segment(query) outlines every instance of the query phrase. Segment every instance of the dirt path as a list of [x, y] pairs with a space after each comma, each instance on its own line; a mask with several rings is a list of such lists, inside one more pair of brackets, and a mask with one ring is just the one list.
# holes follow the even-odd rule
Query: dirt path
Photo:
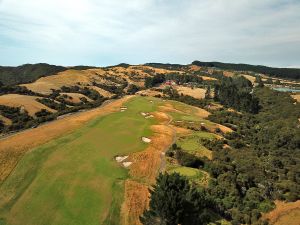
[[85, 124], [89, 121], [99, 116], [105, 115], [119, 110], [119, 108], [132, 96], [127, 96], [112, 102], [107, 103], [103, 106], [84, 112], [77, 113], [54, 121], [50, 123], [44, 124], [34, 129], [29, 129], [0, 140], [0, 185], [6, 177], [10, 174], [21, 158], [26, 152], [38, 146], [46, 143], [54, 139], [67, 134], [71, 132]]

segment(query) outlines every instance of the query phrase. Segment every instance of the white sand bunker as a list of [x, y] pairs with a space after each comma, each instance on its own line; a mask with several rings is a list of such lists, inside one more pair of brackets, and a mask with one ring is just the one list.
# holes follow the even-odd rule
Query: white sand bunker
[[118, 163], [119, 163], [123, 161], [129, 157], [130, 156], [118, 156], [116, 157], [115, 158]]
[[131, 162], [124, 162], [122, 163], [124, 167], [128, 167], [133, 163]]
[[146, 119], [151, 118], [155, 117], [154, 116], [147, 112], [141, 112], [141, 115], [145, 117]]
[[151, 139], [144, 137], [142, 137], [142, 141], [146, 143], [150, 143], [151, 141]]
[[126, 111], [127, 109], [127, 107], [121, 107], [120, 110], [122, 112]]

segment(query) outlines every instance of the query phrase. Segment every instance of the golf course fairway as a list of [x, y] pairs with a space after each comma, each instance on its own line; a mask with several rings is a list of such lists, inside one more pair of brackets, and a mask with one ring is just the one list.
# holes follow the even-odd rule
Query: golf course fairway
[[120, 209], [123, 201], [124, 187], [124, 180], [129, 176], [128, 171], [115, 161], [114, 156], [119, 155], [125, 155], [129, 153], [141, 151], [146, 148], [148, 144], [141, 142], [141, 136], [151, 136], [150, 126], [156, 122], [154, 118], [145, 119], [140, 112], [153, 112], [161, 100], [152, 99], [140, 97], [133, 97], [124, 104], [127, 108], [124, 112], [119, 111], [93, 120], [74, 132], [27, 152], [10, 175], [0, 187], [0, 224], [15, 225], [46, 225], [50, 224], [61, 225], [77, 225], [120, 224]]

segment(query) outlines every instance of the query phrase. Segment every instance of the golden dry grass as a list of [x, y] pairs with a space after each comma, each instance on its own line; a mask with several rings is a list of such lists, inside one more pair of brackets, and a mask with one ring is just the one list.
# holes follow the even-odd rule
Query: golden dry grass
[[0, 105], [4, 105], [12, 107], [21, 107], [23, 108], [28, 112], [30, 116], [34, 116], [36, 112], [40, 111], [41, 109], [45, 109], [50, 112], [56, 112], [56, 110], [50, 108], [36, 101], [36, 99], [39, 97], [23, 95], [15, 94], [6, 94], [8, 95], [4, 95], [0, 96]]
[[263, 214], [263, 219], [268, 219], [270, 224], [275, 225], [299, 225], [300, 217], [300, 200], [299, 200], [295, 202], [286, 203], [281, 201], [275, 201], [276, 207], [275, 209], [268, 213], [264, 215]]
[[202, 88], [193, 88], [181, 86], [176, 86], [176, 90], [181, 94], [182, 93], [184, 95], [188, 95], [198, 99], [203, 99], [205, 96], [206, 89]]
[[201, 76], [202, 79], [206, 81], [207, 80], [218, 80], [216, 78], [205, 76]]
[[189, 68], [190, 71], [197, 71], [201, 70], [202, 67], [195, 65], [190, 65]]
[[32, 83], [22, 85], [35, 92], [46, 94], [47, 94], [51, 93], [51, 89], [59, 89], [63, 86], [71, 86], [78, 85], [78, 83], [83, 84], [89, 84], [91, 80], [90, 81], [91, 77], [96, 76], [91, 74], [88, 70], [81, 70], [83, 71], [75, 70], [69, 70], [62, 72], [55, 75], [44, 77], [43, 77]]
[[122, 211], [122, 219], [121, 224], [128, 225], [140, 224], [139, 220], [139, 216], [144, 212], [144, 210], [148, 208], [150, 198], [150, 194], [148, 190], [149, 189], [149, 185], [143, 184], [138, 182], [131, 179], [127, 179], [125, 182], [125, 200], [122, 206], [121, 213]]
[[[43, 77], [32, 83], [22, 85], [35, 92], [46, 94], [51, 93], [51, 89], [59, 89], [63, 86], [71, 86], [78, 85], [83, 87], [87, 86], [91, 86], [93, 82], [110, 84], [111, 86], [115, 83], [106, 77], [112, 77], [120, 82], [125, 79], [130, 85], [132, 83], [138, 86], [143, 86], [145, 78], [151, 76], [149, 73], [153, 75], [159, 73], [166, 73], [177, 72], [182, 73], [182, 71], [172, 71], [163, 69], [159, 69], [146, 66], [131, 66], [127, 68], [120, 67], [116, 67], [104, 69], [99, 68], [95, 69], [79, 70], [74, 70], [70, 69], [51, 76]], [[109, 98], [112, 94], [96, 87], [92, 86], [91, 88], [94, 89], [104, 96]]]
[[161, 92], [149, 89], [145, 89], [147, 90], [142, 90], [137, 92], [138, 95], [150, 96], [153, 97], [159, 95], [161, 95], [162, 97], [163, 93], [161, 93]]
[[79, 99], [82, 98], [86, 98], [88, 102], [89, 102], [93, 101], [88, 97], [82, 94], [78, 93], [62, 93], [59, 95], [67, 95], [68, 97], [68, 99], [67, 100], [74, 103], [78, 103], [83, 102]]
[[254, 84], [256, 79], [255, 77], [250, 75], [242, 74], [243, 78], [244, 77], [250, 81], [251, 81], [252, 84]]
[[234, 72], [228, 71], [223, 71], [223, 75], [227, 77], [233, 77], [234, 76]]
[[89, 86], [89, 88], [95, 90], [96, 91], [101, 95], [105, 97], [108, 97], [109, 98], [113, 96], [114, 94], [111, 93], [103, 89], [96, 86]]
[[127, 96], [123, 98], [110, 103], [103, 107], [99, 107], [89, 111], [75, 114], [52, 122], [47, 124], [42, 125], [34, 129], [27, 130], [6, 138], [4, 139], [0, 139], [0, 183], [9, 175], [23, 155], [27, 151], [33, 148], [46, 143], [61, 136], [69, 133], [73, 131], [92, 119], [96, 118], [97, 116], [104, 115], [108, 114], [112, 112], [118, 111], [122, 104], [127, 101], [130, 97]]
[[165, 124], [170, 120], [168, 115], [161, 112], [152, 113], [155, 117], [160, 123], [159, 125], [152, 125], [151, 128], [154, 132], [154, 134], [151, 138], [151, 143], [144, 151], [131, 154], [128, 160], [133, 162], [129, 172], [131, 179], [127, 180], [125, 184], [125, 199], [124, 203], [122, 207], [123, 216], [123, 220], [124, 224], [129, 225], [141, 225], [139, 217], [144, 211], [148, 207], [150, 194], [148, 188], [155, 183], [155, 179], [159, 171], [161, 163], [161, 155], [171, 144], [175, 135], [174, 129]]
[[298, 102], [300, 102], [300, 94], [294, 94], [290, 96], [293, 98]]

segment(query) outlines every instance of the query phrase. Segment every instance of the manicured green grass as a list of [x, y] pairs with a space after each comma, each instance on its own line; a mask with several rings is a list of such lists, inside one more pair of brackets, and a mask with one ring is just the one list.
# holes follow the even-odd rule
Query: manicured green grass
[[124, 179], [128, 178], [128, 172], [114, 161], [114, 156], [143, 150], [148, 145], [140, 141], [141, 136], [151, 135], [150, 125], [154, 123], [154, 119], [145, 119], [139, 112], [155, 111], [161, 100], [151, 99], [154, 103], [150, 103], [148, 98], [136, 97], [125, 104], [129, 108], [124, 112], [118, 112], [98, 118], [71, 134], [52, 141], [27, 153], [19, 163], [13, 172], [0, 187], [0, 218], [5, 219], [7, 224], [38, 225], [46, 225], [50, 224], [65, 225], [80, 224], [85, 225], [104, 224], [118, 224], [120, 220], [120, 206], [123, 200]]
[[176, 144], [183, 149], [183, 150], [188, 151], [199, 156], [205, 156], [210, 159], [212, 154], [210, 150], [203, 146], [201, 142], [201, 139], [214, 139], [215, 137], [215, 135], [211, 133], [199, 131], [200, 132], [193, 132], [193, 134], [186, 136], [181, 137], [177, 140]]
[[169, 173], [176, 173], [174, 172], [181, 174], [179, 175], [186, 176], [191, 178], [195, 177], [199, 177], [197, 176], [200, 175], [199, 170], [194, 168], [180, 166], [169, 170]]

